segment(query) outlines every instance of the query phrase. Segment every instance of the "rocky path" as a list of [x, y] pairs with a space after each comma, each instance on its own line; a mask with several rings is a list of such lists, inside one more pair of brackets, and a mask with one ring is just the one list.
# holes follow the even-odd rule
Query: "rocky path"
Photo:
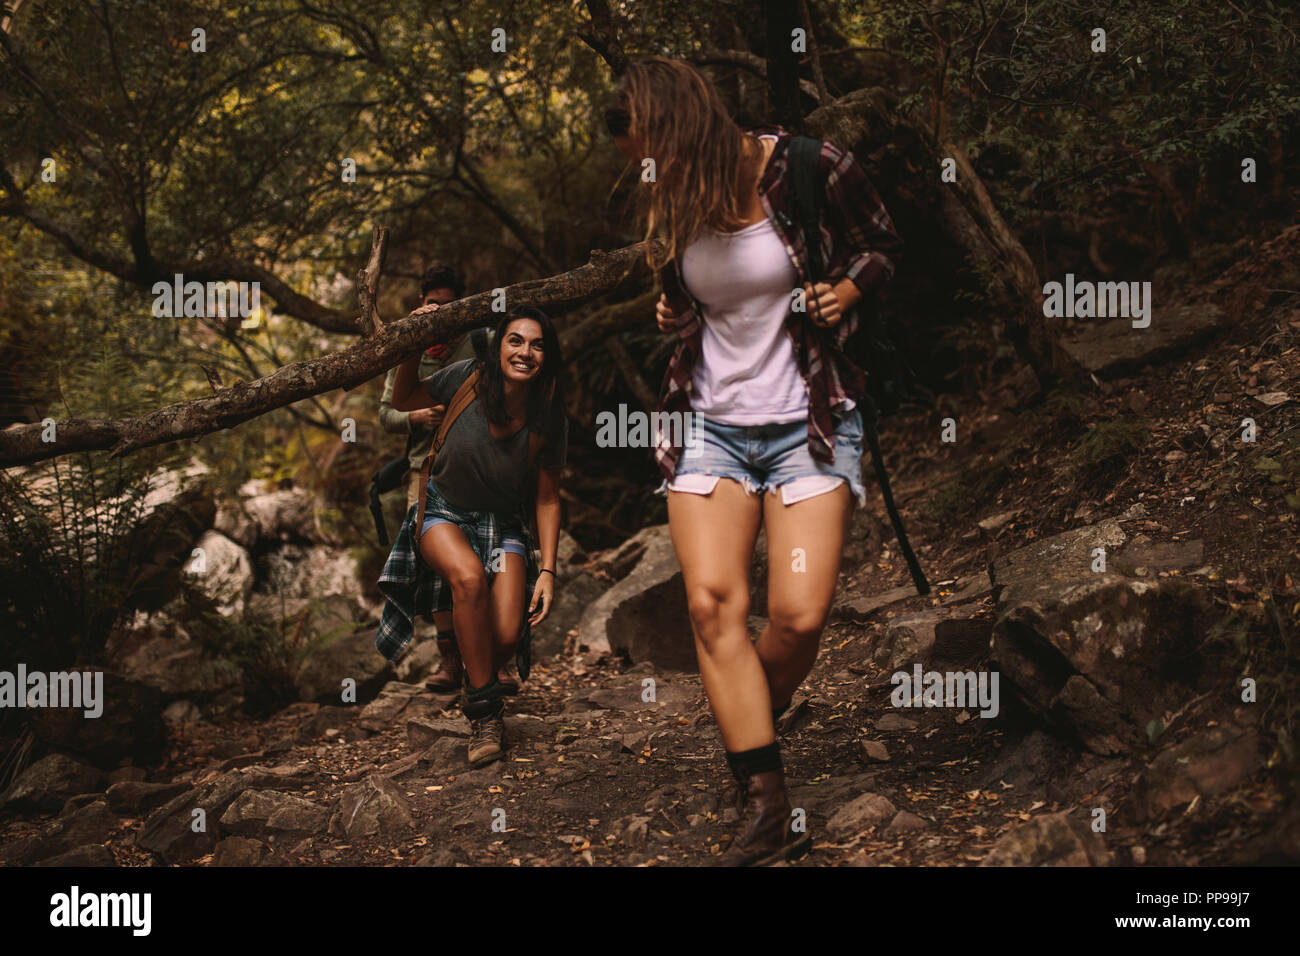
[[[1300, 564], [1300, 304], [1275, 297], [1268, 278], [1227, 286], [1217, 305], [1243, 320], [1220, 330], [1213, 344], [1137, 377], [1106, 379], [1096, 399], [1056, 396], [1028, 411], [1002, 393], [983, 396], [960, 419], [962, 442], [941, 451], [915, 437], [935, 430], [933, 416], [893, 422], [883, 438], [909, 530], [936, 592], [922, 599], [911, 588], [882, 514], [858, 514], [819, 658], [781, 731], [791, 798], [814, 838], [814, 851], [794, 865], [1182, 865], [1300, 861], [1300, 813], [1294, 769]], [[230, 718], [174, 726], [163, 764], [103, 771], [62, 752], [37, 759], [2, 796], [0, 859], [11, 865], [704, 865], [725, 848], [735, 821], [730, 778], [697, 675], [692, 674], [681, 586], [662, 527], [647, 529], [618, 550], [584, 561], [570, 549], [551, 626], [532, 677], [508, 707], [506, 759], [475, 771], [463, 763], [468, 727], [451, 700], [378, 675], [357, 704], [294, 703], [268, 719]], [[897, 693], [892, 677], [917, 670], [999, 680], [996, 716], [980, 716], [981, 703]], [[321, 688], [374, 661], [367, 624], [346, 657], [322, 657]], [[762, 611], [763, 561], [756, 562], [752, 608]], [[1102, 374], [1133, 375], [1133, 362], [1098, 366]], [[1242, 419], [1257, 421], [1256, 441], [1241, 441]]]

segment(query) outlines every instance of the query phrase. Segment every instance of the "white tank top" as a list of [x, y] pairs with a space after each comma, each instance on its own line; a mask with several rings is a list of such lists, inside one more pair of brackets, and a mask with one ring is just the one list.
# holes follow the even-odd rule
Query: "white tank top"
[[790, 339], [783, 327], [799, 277], [774, 226], [767, 218], [731, 234], [709, 231], [682, 251], [681, 268], [683, 283], [702, 306], [702, 355], [692, 374], [692, 410], [705, 417], [731, 426], [783, 423], [807, 418], [809, 400]]

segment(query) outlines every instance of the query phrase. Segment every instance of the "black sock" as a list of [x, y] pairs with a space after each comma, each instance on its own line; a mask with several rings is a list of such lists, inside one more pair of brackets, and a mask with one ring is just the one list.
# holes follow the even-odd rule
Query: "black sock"
[[726, 751], [726, 758], [734, 776], [740, 781], [759, 773], [782, 769], [778, 743], [774, 742], [768, 745], [741, 752]]
[[494, 675], [491, 681], [486, 685], [480, 688], [474, 688], [469, 682], [467, 672], [465, 676], [466, 702], [463, 711], [467, 718], [472, 720], [499, 715], [503, 709], [504, 703], [501, 686]]

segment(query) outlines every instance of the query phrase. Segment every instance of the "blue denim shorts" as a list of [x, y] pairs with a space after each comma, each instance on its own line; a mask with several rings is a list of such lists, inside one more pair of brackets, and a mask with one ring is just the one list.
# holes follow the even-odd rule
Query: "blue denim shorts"
[[866, 506], [866, 498], [860, 470], [863, 450], [863, 430], [860, 412], [856, 408], [835, 414], [834, 461], [827, 465], [813, 458], [808, 447], [808, 424], [806, 419], [785, 423], [751, 426], [727, 425], [698, 416], [699, 425], [694, 429], [694, 447], [687, 447], [681, 455], [673, 481], [659, 486], [661, 494], [667, 490], [710, 495], [719, 478], [730, 478], [741, 484], [749, 494], [780, 490], [785, 506], [830, 491], [846, 482], [860, 507]]
[[[501, 549], [504, 553], [510, 553], [525, 557], [524, 542], [518, 537], [507, 532], [502, 534]], [[421, 536], [436, 525], [454, 523], [442, 517], [426, 516], [421, 531]]]

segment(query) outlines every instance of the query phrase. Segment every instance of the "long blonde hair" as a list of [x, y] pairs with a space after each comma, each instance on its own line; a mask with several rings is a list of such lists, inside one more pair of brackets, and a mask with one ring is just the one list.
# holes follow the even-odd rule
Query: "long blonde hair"
[[659, 239], [664, 245], [663, 259], [656, 261], [654, 243], [647, 244], [647, 262], [654, 270], [671, 261], [706, 228], [722, 232], [734, 231], [746, 225], [742, 215], [747, 193], [754, 184], [753, 174], [736, 175], [756, 159], [755, 148], [762, 149], [732, 120], [712, 82], [692, 65], [658, 55], [629, 64], [605, 112], [606, 126], [613, 135], [627, 135], [641, 155], [655, 160], [655, 181], [641, 183], [636, 195], [636, 209], [646, 240]]

